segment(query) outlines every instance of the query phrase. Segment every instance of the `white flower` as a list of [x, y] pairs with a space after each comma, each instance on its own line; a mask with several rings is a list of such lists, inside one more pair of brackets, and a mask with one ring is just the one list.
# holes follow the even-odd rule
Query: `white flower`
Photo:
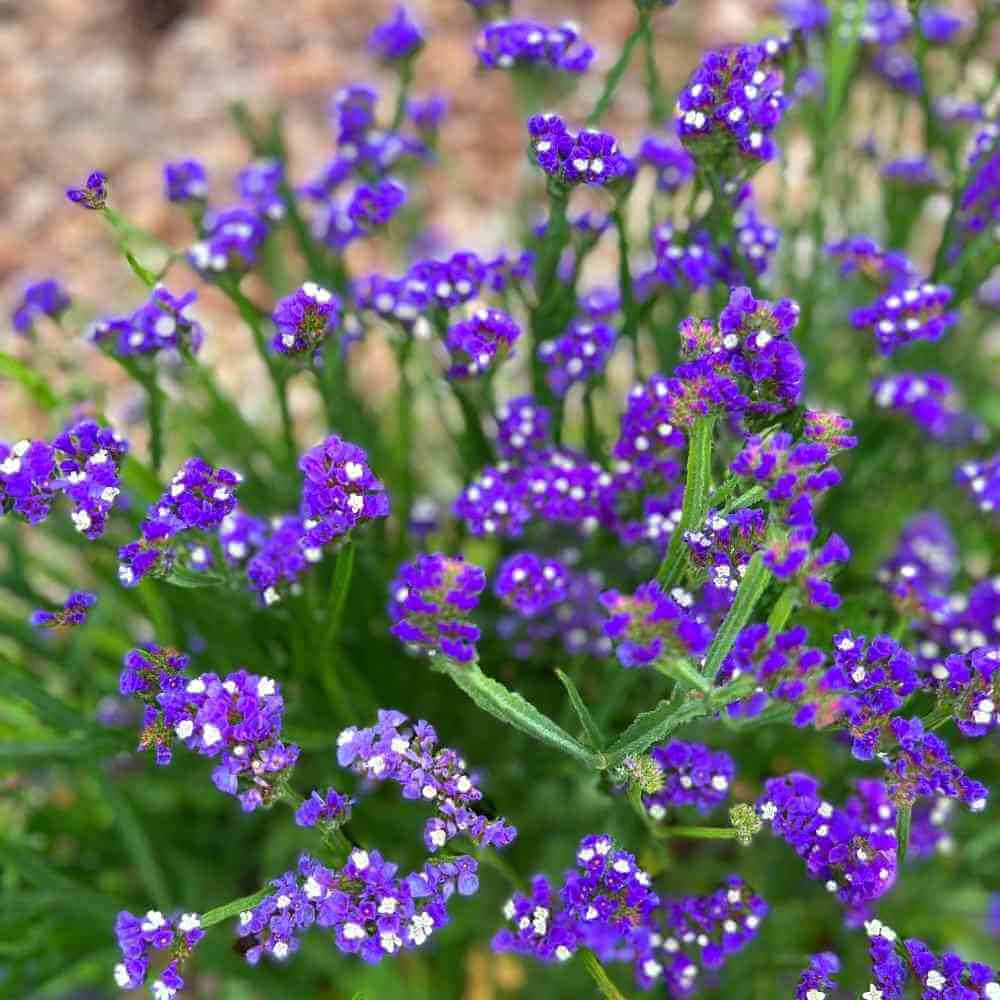
[[165, 925], [166, 921], [163, 915], [160, 911], [151, 911], [146, 912], [145, 920], [141, 924], [141, 930], [146, 933], [150, 933], [157, 930]]
[[171, 1000], [176, 994], [176, 990], [170, 987], [161, 980], [157, 979], [152, 985], [151, 990], [154, 1000]]
[[179, 739], [183, 740], [188, 738], [192, 735], [194, 728], [194, 723], [188, 719], [182, 719], [175, 727], [175, 733]]
[[349, 922], [343, 925], [342, 931], [344, 939], [351, 940], [361, 940], [367, 936], [366, 932], [363, 926], [355, 922]]
[[367, 851], [358, 849], [351, 853], [350, 858], [356, 868], [360, 871], [366, 870], [370, 864], [370, 859]]
[[208, 747], [213, 746], [221, 741], [222, 737], [220, 729], [212, 723], [205, 723], [202, 729], [202, 738], [204, 745]]
[[432, 932], [434, 925], [434, 919], [427, 913], [415, 914], [411, 919], [408, 930], [410, 940], [417, 946], [421, 945], [425, 942]]
[[937, 992], [941, 992], [947, 981], [943, 974], [938, 970], [932, 969], [928, 973], [925, 979], [925, 983], [928, 988]]
[[113, 973], [116, 985], [121, 989], [125, 989], [132, 980], [124, 963], [117, 963], [114, 967]]
[[188, 933], [196, 929], [200, 928], [201, 925], [199, 916], [194, 913], [184, 913], [180, 918], [178, 922], [178, 929], [183, 933]]

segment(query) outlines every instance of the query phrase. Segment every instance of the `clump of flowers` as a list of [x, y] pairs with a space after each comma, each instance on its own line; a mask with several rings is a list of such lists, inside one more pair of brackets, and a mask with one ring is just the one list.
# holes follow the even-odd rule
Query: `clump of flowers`
[[392, 18], [378, 25], [372, 32], [368, 41], [369, 49], [381, 59], [387, 62], [394, 62], [410, 59], [422, 48], [424, 41], [422, 29], [414, 20], [406, 8], [400, 5], [396, 9]]
[[299, 355], [315, 351], [337, 325], [340, 315], [340, 301], [333, 293], [313, 282], [306, 282], [295, 292], [279, 301], [271, 316], [277, 329], [272, 344], [276, 351], [284, 354]]
[[474, 660], [480, 629], [469, 621], [469, 614], [477, 605], [486, 580], [482, 569], [457, 557], [448, 557], [438, 553], [418, 556], [413, 562], [402, 566], [390, 587], [389, 613], [393, 623], [389, 631], [405, 644], [421, 649], [431, 655], [439, 653], [460, 663], [467, 663]]
[[208, 176], [204, 165], [201, 161], [189, 158], [164, 164], [163, 172], [164, 192], [168, 201], [175, 203], [191, 202], [196, 203], [204, 202], [208, 194]]
[[887, 356], [893, 354], [898, 348], [917, 340], [937, 341], [958, 321], [958, 313], [946, 309], [954, 294], [948, 286], [925, 283], [904, 288], [891, 289], [880, 296], [870, 305], [853, 311], [851, 320], [856, 329], [868, 329], [874, 334], [879, 352]]
[[527, 122], [531, 149], [536, 162], [552, 180], [570, 186], [581, 184], [604, 186], [630, 176], [633, 170], [633, 164], [620, 150], [613, 136], [591, 128], [573, 134], [559, 115], [535, 115]]
[[498, 447], [502, 458], [511, 461], [522, 459], [528, 460], [548, 449], [552, 444], [550, 435], [551, 415], [549, 410], [530, 396], [519, 396], [501, 405], [496, 414]]
[[544, 558], [530, 552], [523, 552], [510, 557], [500, 565], [494, 586], [497, 596], [509, 607], [524, 617], [534, 617], [566, 599], [568, 583], [567, 568], [557, 559]]
[[969, 461], [956, 468], [955, 478], [963, 487], [972, 501], [982, 512], [991, 514], [996, 511], [1000, 502], [1000, 451], [998, 453], [982, 461]]
[[835, 977], [840, 970], [840, 962], [836, 955], [830, 952], [823, 952], [811, 956], [808, 967], [802, 973], [796, 987], [795, 1000], [824, 1000], [828, 995], [832, 995], [837, 987]]
[[115, 984], [123, 990], [133, 990], [147, 982], [150, 956], [153, 951], [168, 952], [168, 962], [151, 985], [152, 994], [156, 1000], [169, 1000], [185, 986], [180, 973], [195, 947], [204, 935], [199, 916], [194, 913], [183, 913], [171, 919], [158, 910], [150, 910], [140, 918], [125, 910], [118, 913], [115, 923], [115, 936], [123, 958], [113, 969]]
[[51, 611], [40, 609], [33, 611], [30, 618], [31, 624], [43, 628], [51, 630], [60, 630], [77, 626], [83, 624], [87, 619], [90, 609], [97, 603], [97, 594], [85, 591], [74, 591], [69, 594], [62, 608], [56, 611]]
[[575, 384], [599, 374], [603, 371], [615, 343], [615, 332], [609, 325], [577, 319], [571, 322], [563, 334], [552, 340], [542, 342], [538, 349], [539, 357], [546, 366], [546, 379], [555, 396], [562, 397]]
[[71, 303], [70, 297], [61, 284], [53, 278], [48, 278], [26, 286], [17, 305], [11, 314], [11, 322], [14, 332], [25, 337], [33, 335], [36, 322], [42, 317], [50, 318], [58, 324]]
[[73, 203], [90, 210], [103, 210], [106, 206], [109, 190], [107, 175], [100, 171], [93, 171], [87, 177], [83, 184], [78, 187], [71, 187], [66, 190], [66, 198]]
[[464, 379], [491, 372], [497, 364], [509, 357], [521, 333], [520, 327], [509, 315], [501, 310], [489, 307], [473, 309], [467, 319], [451, 326], [448, 330], [445, 342], [452, 362], [446, 374], [453, 379]]
[[982, 440], [985, 436], [985, 428], [977, 418], [962, 408], [953, 382], [945, 376], [935, 372], [900, 373], [875, 379], [872, 384], [873, 399], [879, 407], [898, 411], [906, 415], [927, 437], [952, 444], [964, 443], [971, 440]]
[[595, 54], [595, 47], [583, 41], [577, 26], [571, 22], [564, 22], [558, 25], [550, 25], [536, 21], [496, 21], [485, 24], [474, 47], [481, 65], [489, 69], [544, 68], [575, 74], [585, 73]]
[[663, 819], [671, 808], [682, 806], [694, 806], [700, 813], [707, 814], [726, 801], [735, 773], [735, 763], [730, 755], [701, 744], [672, 740], [666, 744], [651, 748], [650, 755], [663, 773], [663, 787], [654, 793], [644, 796], [644, 802], [651, 817], [657, 820]]

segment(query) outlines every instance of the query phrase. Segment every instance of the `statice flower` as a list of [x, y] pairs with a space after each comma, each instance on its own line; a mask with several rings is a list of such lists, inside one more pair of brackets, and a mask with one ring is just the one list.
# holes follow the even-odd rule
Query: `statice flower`
[[875, 240], [867, 236], [851, 236], [829, 244], [825, 248], [827, 253], [839, 261], [841, 275], [859, 274], [880, 288], [911, 285], [918, 277], [916, 267], [903, 252], [894, 250], [883, 250]]
[[827, 889], [848, 906], [855, 907], [878, 898], [891, 888], [896, 875], [896, 844], [895, 831], [888, 818], [880, 822], [867, 822], [862, 809], [837, 808], [820, 796], [819, 782], [808, 774], [793, 772], [783, 777], [767, 780], [763, 794], [757, 802], [757, 811], [761, 818], [771, 824], [773, 832], [788, 843], [805, 862], [809, 877], [823, 881]]
[[561, 118], [553, 114], [533, 116], [528, 122], [528, 128], [531, 150], [536, 162], [552, 180], [570, 186], [581, 184], [605, 186], [621, 178], [629, 178], [635, 168], [620, 150], [613, 136], [588, 128], [574, 135]]
[[484, 306], [473, 310], [467, 319], [453, 325], [448, 329], [445, 341], [451, 360], [446, 376], [452, 379], [464, 379], [490, 372], [513, 353], [513, 348], [522, 333], [519, 325], [506, 313], [498, 309]]
[[168, 201], [176, 203], [189, 202], [204, 203], [208, 193], [208, 179], [204, 165], [193, 158], [165, 163], [163, 170], [164, 190]]
[[426, 862], [421, 870], [397, 877], [398, 866], [385, 860], [379, 852], [355, 848], [341, 868], [329, 869], [305, 853], [299, 857], [297, 868], [272, 881], [275, 891], [239, 916], [237, 933], [248, 945], [239, 949], [249, 964], [256, 965], [265, 954], [281, 962], [298, 950], [300, 936], [313, 925], [332, 931], [332, 942], [343, 954], [356, 955], [371, 965], [389, 955], [421, 946], [448, 921], [447, 903], [452, 894], [471, 895], [478, 889], [477, 862], [467, 855], [443, 862]]
[[[274, 517], [267, 528], [261, 526], [259, 540], [255, 542], [256, 549], [246, 561], [245, 570], [249, 587], [257, 594], [263, 606], [272, 606], [289, 593], [299, 593], [299, 579], [310, 567], [322, 559], [322, 548], [307, 543], [305, 523], [302, 518], [292, 515]], [[240, 535], [235, 540], [238, 552], [249, 552], [248, 543]]]
[[968, 177], [959, 202], [959, 218], [966, 235], [987, 232], [995, 225], [1000, 208], [1000, 147], [998, 143], [1000, 128], [995, 122], [990, 122], [975, 136], [968, 160]]
[[303, 454], [298, 463], [304, 477], [302, 492], [302, 514], [305, 520], [305, 533], [302, 544], [307, 548], [319, 549], [369, 520], [386, 517], [389, 513], [389, 499], [383, 484], [371, 471], [365, 450], [332, 434]]
[[[918, 95], [922, 92], [922, 83], [918, 61], [913, 54], [901, 46], [878, 49], [873, 55], [871, 61], [871, 68], [892, 87], [905, 94]], [[891, 173], [882, 175], [890, 178]]]
[[875, 379], [872, 384], [873, 397], [877, 406], [902, 412], [928, 437], [954, 444], [983, 439], [986, 429], [977, 418], [962, 408], [953, 382], [945, 376], [935, 372], [912, 373], [902, 372]]
[[563, 397], [573, 385], [600, 374], [604, 369], [615, 343], [615, 331], [606, 324], [577, 319], [572, 321], [562, 335], [552, 340], [544, 341], [538, 346], [538, 354], [546, 368], [546, 379], [555, 396]]
[[628, 462], [641, 470], [662, 471], [665, 462], [673, 474], [664, 478], [674, 478], [680, 470], [676, 462], [676, 450], [684, 446], [686, 438], [681, 429], [675, 425], [673, 410], [675, 381], [656, 373], [644, 383], [636, 385], [630, 392], [620, 419], [620, 432], [612, 452], [614, 459]]
[[663, 773], [663, 787], [653, 794], [645, 795], [643, 800], [650, 815], [657, 820], [664, 819], [669, 809], [681, 806], [693, 806], [705, 815], [726, 801], [735, 772], [735, 763], [730, 755], [701, 744], [674, 740], [650, 750], [650, 755]]
[[898, 608], [909, 617], [917, 617], [940, 604], [959, 567], [957, 546], [947, 523], [941, 515], [934, 511], [927, 511], [910, 518], [903, 526], [894, 550], [878, 569], [877, 578], [888, 590]]
[[[157, 284], [148, 298], [130, 317], [127, 331], [121, 329], [117, 342], [112, 349], [121, 355], [153, 354], [166, 350], [198, 351], [204, 339], [204, 328], [193, 316], [192, 307], [197, 298], [196, 290], [190, 290], [180, 296], [174, 296], [163, 284]], [[91, 339], [100, 344], [106, 340], [108, 333], [115, 331], [113, 323], [109, 331], [97, 330]]]
[[955, 470], [956, 481], [963, 487], [974, 504], [984, 513], [994, 513], [1000, 503], [1000, 451], [998, 453], [982, 461], [970, 461], [963, 464]]
[[298, 807], [295, 814], [295, 823], [301, 827], [313, 827], [319, 824], [331, 826], [340, 826], [349, 819], [353, 802], [351, 798], [342, 795], [332, 788], [328, 788], [322, 796], [316, 789]]
[[658, 136], [653, 135], [643, 138], [636, 157], [640, 166], [648, 165], [655, 170], [658, 190], [673, 193], [694, 177], [696, 169], [695, 161], [684, 147], [672, 139], [663, 139]]
[[59, 323], [63, 314], [71, 306], [71, 299], [60, 283], [54, 279], [50, 278], [26, 285], [20, 300], [11, 315], [11, 322], [14, 332], [23, 336], [33, 335], [35, 323], [43, 316], [50, 318]]
[[626, 668], [645, 666], [662, 657], [696, 655], [706, 650], [712, 637], [711, 629], [689, 611], [691, 596], [679, 590], [667, 595], [656, 580], [640, 585], [633, 595], [624, 595], [612, 590], [601, 595], [601, 602], [610, 614], [604, 628], [606, 633], [615, 643], [619, 662]]
[[392, 18], [376, 26], [368, 40], [368, 48], [378, 57], [388, 63], [412, 58], [424, 44], [424, 37], [420, 26], [415, 22], [406, 8], [400, 5], [396, 9]]
[[[913, 189], [931, 189], [940, 186], [942, 180], [932, 162], [926, 156], [898, 158], [883, 164], [880, 172], [883, 179], [890, 183], [901, 187]], [[903, 83], [909, 82], [904, 78]]]
[[560, 901], [550, 882], [545, 876], [537, 875], [531, 879], [529, 896], [516, 892], [504, 907], [504, 914], [514, 928], [503, 928], [493, 937], [492, 946], [494, 951], [529, 955], [542, 961], [566, 961], [577, 951], [579, 937], [575, 921], [560, 905]]
[[786, 104], [782, 89], [783, 75], [776, 62], [785, 47], [778, 40], [770, 39], [763, 42], [707, 52], [678, 97], [675, 115], [677, 131], [686, 148], [699, 161], [709, 164], [723, 176], [740, 176], [774, 158], [776, 147], [771, 134], [780, 120]]
[[251, 269], [257, 262], [260, 251], [269, 233], [269, 226], [253, 207], [235, 206], [208, 211], [204, 216], [202, 238], [191, 246], [188, 253], [188, 259], [192, 267], [205, 277], [230, 273], [241, 274]]
[[950, 706], [957, 727], [966, 737], [981, 737], [1000, 727], [1000, 646], [980, 646], [967, 653], [952, 654], [945, 659], [943, 677], [933, 677], [938, 683], [939, 699]]
[[468, 774], [465, 762], [456, 750], [439, 746], [435, 729], [425, 721], [410, 723], [402, 712], [380, 709], [377, 723], [369, 728], [350, 727], [341, 732], [337, 739], [337, 759], [339, 764], [374, 782], [390, 781], [398, 785], [404, 798], [434, 805], [437, 814], [425, 822], [423, 838], [426, 849], [432, 853], [444, 847], [454, 838], [463, 835], [480, 847], [506, 848], [516, 838], [516, 830], [502, 818], [490, 819], [478, 811], [483, 794], [476, 784], [476, 776]]
[[565, 565], [556, 559], [544, 558], [530, 552], [522, 552], [508, 558], [499, 566], [494, 586], [495, 592], [503, 603], [524, 617], [534, 617], [566, 599], [568, 582], [568, 574]]
[[834, 977], [840, 970], [840, 962], [836, 955], [830, 952], [823, 952], [811, 956], [809, 965], [802, 973], [796, 987], [795, 1000], [826, 1000], [826, 997], [834, 995], [837, 985]]
[[62, 608], [56, 611], [51, 611], [40, 609], [33, 611], [30, 617], [31, 624], [47, 629], [60, 630], [83, 624], [87, 619], [89, 611], [97, 602], [97, 595], [86, 591], [74, 591], [69, 594]]
[[408, 98], [406, 105], [406, 115], [417, 131], [429, 139], [433, 139], [448, 115], [449, 109], [449, 103], [446, 96], [434, 93], [425, 97]]
[[173, 541], [192, 531], [210, 531], [218, 527], [224, 519], [236, 507], [236, 489], [242, 478], [239, 474], [221, 467], [217, 469], [197, 457], [188, 459], [171, 480], [170, 486], [150, 508], [140, 527], [140, 538], [119, 549], [118, 579], [125, 587], [134, 587], [148, 574], [162, 575], [169, 571], [176, 557]]
[[894, 0], [871, 0], [865, 7], [865, 20], [860, 29], [860, 38], [865, 42], [882, 47], [896, 44], [904, 40], [912, 31], [912, 18], [905, 6]]
[[148, 978], [150, 954], [155, 951], [167, 951], [170, 959], [150, 986], [154, 1000], [170, 1000], [185, 987], [179, 972], [204, 934], [199, 917], [196, 913], [183, 913], [172, 919], [165, 917], [161, 911], [151, 910], [139, 918], [125, 910], [118, 912], [115, 924], [115, 936], [123, 958], [114, 967], [113, 974], [116, 985], [122, 990], [131, 991], [144, 984]]
[[896, 716], [890, 723], [891, 732], [898, 742], [898, 747], [884, 756], [887, 769], [886, 781], [895, 800], [900, 803], [912, 803], [919, 797], [945, 797], [954, 798], [976, 813], [985, 809], [989, 792], [985, 786], [967, 776], [955, 762], [946, 744], [933, 733], [925, 731], [921, 719], [914, 718], [907, 720]]
[[277, 352], [290, 355], [301, 354], [314, 351], [338, 323], [340, 316], [340, 299], [331, 292], [313, 282], [306, 282], [297, 291], [279, 300], [271, 316], [277, 330], [271, 344]]
[[921, 986], [921, 998], [948, 997], [993, 1000], [1000, 998], [1000, 973], [994, 968], [978, 962], [965, 962], [958, 954], [947, 952], [936, 956], [922, 940], [910, 938], [905, 941], [907, 960], [914, 979]]
[[[737, 208], [733, 215], [733, 220], [738, 251], [745, 259], [756, 274], [761, 275], [765, 274], [774, 255], [778, 249], [780, 241], [780, 230], [760, 217], [752, 204], [746, 204]], [[737, 285], [742, 279], [740, 270], [733, 260], [733, 253], [729, 246], [724, 244], [720, 247], [721, 269], [721, 276], [729, 285]]]
[[284, 182], [284, 166], [281, 161], [275, 158], [263, 158], [254, 161], [241, 170], [236, 178], [236, 189], [238, 194], [248, 202], [254, 205], [261, 216], [268, 220], [279, 221], [284, 217], [286, 209], [280, 191], [281, 187]]
[[506, 462], [496, 466], [485, 467], [459, 494], [453, 503], [453, 514], [464, 521], [471, 534], [478, 536], [496, 536], [518, 537], [532, 517], [524, 471]]
[[711, 286], [718, 276], [720, 265], [720, 258], [712, 244], [710, 236], [704, 229], [693, 233], [679, 231], [671, 222], [664, 222], [655, 226], [651, 234], [653, 249], [656, 259], [656, 276], [671, 288], [686, 288], [694, 292]]
[[921, 33], [931, 44], [946, 45], [952, 42], [965, 25], [965, 19], [943, 7], [923, 5], [919, 10], [918, 22]]
[[88, 175], [82, 186], [78, 187], [71, 187], [66, 190], [66, 196], [69, 201], [91, 210], [101, 210], [105, 208], [109, 192], [107, 175], [100, 171], [94, 171]]
[[501, 405], [496, 414], [498, 450], [503, 458], [510, 461], [527, 460], [550, 448], [552, 443], [550, 434], [551, 416], [548, 408], [538, 403], [530, 396], [519, 396]]
[[374, 228], [386, 225], [406, 201], [406, 187], [393, 180], [384, 178], [371, 183], [360, 184], [355, 188], [346, 204], [329, 201], [316, 216], [313, 225], [314, 234], [328, 246], [341, 251], [357, 238], [367, 235]]
[[406, 644], [422, 649], [432, 656], [439, 653], [460, 663], [468, 663], [474, 659], [480, 630], [467, 619], [476, 606], [487, 581], [482, 568], [466, 562], [460, 557], [449, 557], [438, 553], [419, 555], [415, 560], [400, 567], [396, 578], [390, 585], [389, 615], [392, 620], [391, 633]]
[[805, 35], [820, 33], [828, 28], [830, 20], [830, 12], [824, 0], [780, 0], [776, 5], [777, 12], [784, 18], [789, 29], [801, 32]]
[[520, 67], [546, 67], [571, 73], [582, 73], [588, 68], [595, 54], [594, 48], [582, 40], [578, 27], [570, 21], [552, 27], [543, 22], [527, 21], [493, 21], [484, 26], [476, 43], [476, 53], [483, 67], [494, 69], [508, 69]]
[[767, 523], [766, 511], [754, 508], [742, 508], [725, 515], [713, 510], [709, 511], [701, 528], [686, 532], [683, 537], [695, 565], [709, 571], [708, 585], [721, 594], [728, 604], [738, 587], [746, 567], [753, 555], [763, 544]]

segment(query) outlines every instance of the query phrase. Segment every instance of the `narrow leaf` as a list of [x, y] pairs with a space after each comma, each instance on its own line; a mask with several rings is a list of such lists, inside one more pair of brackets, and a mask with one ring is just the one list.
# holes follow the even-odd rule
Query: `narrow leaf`
[[463, 691], [481, 708], [498, 719], [534, 738], [571, 756], [590, 767], [601, 767], [601, 759], [571, 736], [519, 694], [510, 690], [499, 682], [485, 675], [475, 663], [462, 665], [446, 660], [442, 668]]
[[906, 857], [910, 836], [912, 813], [912, 803], [904, 803], [898, 807], [896, 828], [897, 836], [897, 869], [901, 869]]
[[58, 404], [57, 397], [46, 379], [40, 374], [13, 356], [5, 352], [0, 352], [0, 375], [18, 382], [27, 390], [38, 405], [47, 410], [53, 410]]
[[273, 892], [272, 887], [266, 887], [251, 895], [237, 899], [205, 912], [200, 918], [202, 928], [206, 929], [252, 908]]
[[679, 703], [663, 700], [651, 710], [637, 716], [606, 752], [608, 767], [612, 768], [622, 763], [626, 757], [644, 753], [654, 743], [661, 740], [680, 727], [707, 714], [708, 708], [703, 700], [690, 700]]
[[555, 673], [567, 691], [571, 704], [581, 724], [590, 746], [596, 751], [600, 751], [604, 744], [604, 739], [602, 734], [572, 679], [565, 672], [557, 668]]
[[0, 656], [0, 662], [4, 670], [3, 688], [6, 695], [20, 698], [32, 705], [41, 720], [54, 728], [67, 732], [93, 728], [92, 724], [76, 710], [45, 690], [31, 674], [18, 668], [5, 657]]

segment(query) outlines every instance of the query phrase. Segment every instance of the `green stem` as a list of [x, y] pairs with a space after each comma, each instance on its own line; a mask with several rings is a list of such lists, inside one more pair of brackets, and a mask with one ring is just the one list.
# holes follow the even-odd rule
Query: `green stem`
[[647, 93], [650, 123], [654, 125], [662, 125], [668, 113], [668, 109], [664, 100], [662, 84], [656, 62], [656, 54], [651, 19], [647, 19], [643, 33], [645, 84]]
[[912, 803], [905, 803], [898, 806], [896, 827], [897, 837], [897, 869], [901, 869], [906, 857], [910, 835], [912, 811]]
[[781, 631], [794, 608], [799, 589], [795, 586], [788, 586], [783, 590], [771, 611], [767, 621], [769, 634], [772, 638]]
[[162, 466], [163, 456], [163, 407], [164, 395], [158, 384], [155, 370], [143, 384], [147, 395], [150, 432], [150, 449], [151, 461], [154, 472], [159, 475]]
[[638, 313], [630, 264], [630, 255], [627, 225], [624, 215], [623, 206], [619, 201], [615, 206], [611, 214], [617, 235], [619, 292], [623, 317], [621, 336], [632, 340], [636, 371], [633, 376], [637, 379], [642, 378], [639, 369], [638, 338]]
[[403, 122], [406, 111], [406, 105], [413, 78], [413, 58], [406, 58], [399, 65], [399, 84], [394, 112], [390, 128], [390, 132], [398, 132]]
[[679, 577], [684, 561], [684, 534], [693, 529], [703, 521], [706, 512], [710, 486], [715, 416], [698, 416], [690, 432], [686, 475], [681, 519], [671, 536], [667, 551], [657, 574], [657, 579], [666, 590], [675, 585]]
[[655, 836], [664, 838], [678, 837], [696, 839], [710, 839], [721, 840], [736, 839], [737, 831], [731, 827], [722, 828], [699, 826], [679, 826], [660, 827], [656, 829]]
[[587, 120], [588, 126], [594, 127], [599, 123], [613, 98], [624, 74], [631, 60], [634, 48], [648, 30], [650, 11], [641, 11], [635, 28], [625, 41], [622, 51], [618, 59], [609, 72], [606, 78], [604, 88]]
[[710, 681], [701, 675], [688, 661], [681, 659], [659, 659], [652, 664], [658, 672], [674, 680], [679, 684], [688, 689], [693, 688], [703, 693], [708, 693], [712, 687]]
[[413, 411], [414, 389], [406, 366], [414, 343], [412, 337], [407, 336], [400, 343], [396, 351], [399, 382], [397, 393], [397, 414], [396, 437], [397, 453], [396, 462], [400, 480], [395, 511], [398, 522], [398, 550], [400, 558], [405, 554], [409, 533], [410, 514], [414, 495], [413, 470], [414, 451], [413, 442], [415, 416]]
[[234, 900], [205, 912], [200, 919], [202, 929], [207, 929], [254, 907], [274, 891], [272, 887], [266, 887], [253, 894]]
[[590, 949], [581, 948], [578, 953], [586, 969], [596, 984], [602, 996], [608, 1000], [626, 1000], [625, 996], [618, 989], [612, 981], [596, 955]]
[[321, 649], [324, 653], [331, 646], [336, 638], [352, 577], [354, 564], [354, 545], [349, 539], [339, 551], [327, 605], [326, 623], [324, 628]]

